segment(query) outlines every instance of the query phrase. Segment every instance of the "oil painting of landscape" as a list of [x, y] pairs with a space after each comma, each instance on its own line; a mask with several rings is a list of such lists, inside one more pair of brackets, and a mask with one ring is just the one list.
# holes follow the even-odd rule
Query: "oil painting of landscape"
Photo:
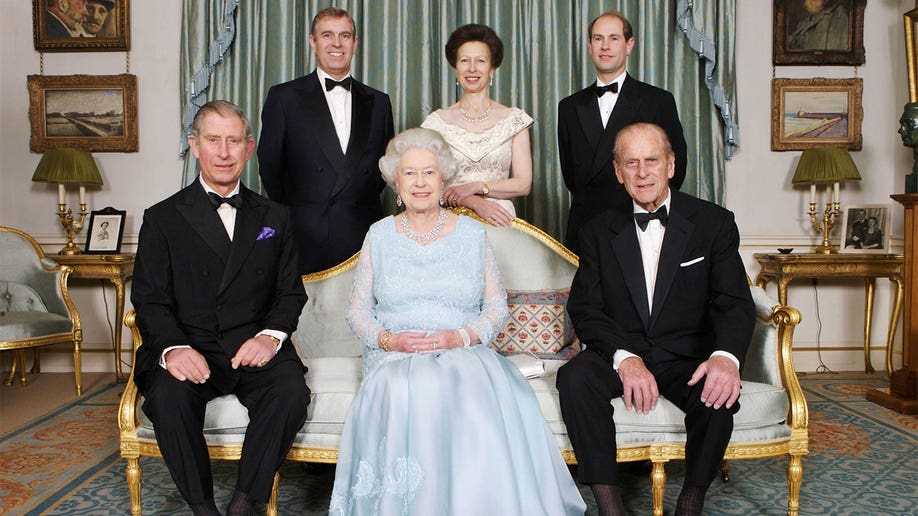
[[136, 76], [127, 74], [102, 76], [81, 75], [59, 76], [29, 75], [28, 80], [30, 99], [29, 116], [32, 129], [29, 148], [37, 153], [49, 148], [76, 148], [89, 151], [134, 152], [138, 151], [137, 118], [137, 99]]
[[862, 138], [861, 132], [862, 110], [861, 104], [862, 84], [860, 79], [774, 79], [772, 90], [772, 150], [799, 150], [816, 147], [845, 147], [851, 150], [860, 150]]

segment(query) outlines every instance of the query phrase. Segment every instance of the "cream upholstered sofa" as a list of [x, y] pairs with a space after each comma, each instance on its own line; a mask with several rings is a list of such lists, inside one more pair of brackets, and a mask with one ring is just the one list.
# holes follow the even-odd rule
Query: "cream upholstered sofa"
[[[727, 460], [788, 455], [788, 514], [797, 515], [802, 472], [801, 459], [807, 452], [807, 405], [794, 372], [791, 356], [792, 333], [800, 315], [795, 308], [781, 307], [757, 287], [751, 287], [759, 316], [745, 368], [741, 409], [737, 415], [734, 433], [726, 454]], [[309, 298], [292, 337], [309, 369], [305, 379], [313, 394], [308, 417], [288, 455], [289, 460], [334, 463], [339, 439], [347, 411], [360, 383], [362, 344], [353, 336], [344, 318], [354, 273], [356, 256], [331, 269], [303, 277]], [[488, 227], [488, 235], [499, 266], [503, 283], [508, 292], [563, 291], [569, 287], [577, 266], [577, 258], [554, 239], [518, 218], [510, 228]], [[664, 399], [651, 414], [641, 415], [624, 410], [620, 399], [614, 399], [619, 461], [652, 460], [653, 514], [661, 516], [666, 462], [684, 458], [685, 435], [682, 412]], [[139, 409], [141, 400], [131, 380], [122, 398], [119, 417], [122, 456], [127, 459], [127, 477], [131, 494], [131, 514], [141, 514], [139, 456], [160, 456], [151, 424]], [[238, 459], [248, 418], [245, 410], [232, 395], [213, 400], [207, 407], [206, 435], [213, 459]], [[556, 371], [565, 361], [545, 359], [543, 374], [529, 382], [566, 461], [576, 463], [561, 415], [555, 385]], [[133, 331], [135, 350], [140, 339], [130, 313], [126, 321]], [[268, 504], [268, 515], [276, 515], [276, 477], [274, 494]]]

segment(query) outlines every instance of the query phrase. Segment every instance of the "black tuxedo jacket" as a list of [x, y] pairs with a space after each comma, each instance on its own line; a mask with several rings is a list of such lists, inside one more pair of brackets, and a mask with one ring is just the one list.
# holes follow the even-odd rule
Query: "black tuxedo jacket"
[[626, 75], [613, 111], [604, 129], [596, 96], [592, 85], [562, 100], [558, 107], [558, 129], [559, 157], [564, 181], [572, 196], [565, 241], [567, 248], [579, 254], [577, 238], [580, 230], [588, 221], [611, 206], [627, 199], [628, 195], [616, 178], [613, 165], [613, 147], [618, 131], [628, 125], [638, 122], [649, 122], [659, 125], [668, 134], [675, 156], [675, 173], [669, 185], [678, 190], [685, 179], [686, 163], [686, 144], [673, 95], [667, 91], [636, 80]]
[[[146, 210], [139, 238], [131, 295], [143, 341], [136, 354], [133, 377], [141, 392], [145, 391], [147, 374], [157, 366], [162, 353], [169, 346], [189, 345], [203, 354], [211, 367], [211, 382], [223, 392], [231, 392], [240, 371], [230, 368], [230, 360], [245, 341], [264, 329], [275, 329], [292, 335], [307, 297], [296, 264], [296, 252], [288, 209], [261, 196], [242, 186], [243, 205], [237, 209], [234, 238], [230, 240], [222, 223], [199, 181], [195, 180], [193, 184]], [[267, 370], [281, 361], [300, 360], [288, 338], [275, 357], [262, 370]]]
[[352, 79], [352, 107], [351, 132], [346, 154], [342, 151], [322, 88], [315, 71], [309, 75], [272, 87], [267, 96], [262, 113], [262, 129], [257, 153], [261, 179], [269, 198], [291, 207], [295, 233], [299, 254], [299, 270], [301, 274], [322, 270], [338, 264], [359, 251], [369, 226], [382, 217], [380, 194], [385, 185], [378, 167], [378, 162], [394, 132], [391, 106], [389, 96]]
[[752, 334], [755, 312], [742, 261], [738, 253], [739, 235], [732, 213], [714, 204], [671, 189], [670, 213], [662, 246], [654, 292], [653, 311], [649, 311], [640, 249], [633, 217], [633, 206], [630, 199], [593, 219], [582, 231], [580, 265], [572, 284], [568, 308], [577, 335], [585, 344], [610, 360], [617, 349], [623, 349], [639, 355], [649, 364], [657, 347], [677, 356], [705, 359], [715, 350], [727, 351], [737, 357], [742, 365]]

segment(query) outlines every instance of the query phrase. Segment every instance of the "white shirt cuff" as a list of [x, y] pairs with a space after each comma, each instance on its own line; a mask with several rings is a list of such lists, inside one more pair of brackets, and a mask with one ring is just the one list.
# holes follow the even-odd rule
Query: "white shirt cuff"
[[192, 348], [188, 345], [178, 345], [176, 346], [172, 346], [165, 349], [161, 355], [159, 362], [159, 365], [164, 369], [168, 368], [167, 367], [165, 356], [173, 349], [186, 348]]
[[736, 366], [738, 370], [740, 366], [739, 360], [732, 354], [728, 352], [720, 350], [712, 352], [711, 357], [718, 356], [722, 356], [727, 358], [733, 362]]
[[617, 372], [619, 369], [622, 362], [627, 359], [633, 357], [638, 357], [638, 355], [622, 349], [618, 349], [613, 356], [613, 369]]
[[288, 336], [285, 332], [274, 330], [264, 329], [255, 336], [263, 334], [273, 337], [278, 338], [279, 342], [275, 349], [275, 355], [281, 347]]

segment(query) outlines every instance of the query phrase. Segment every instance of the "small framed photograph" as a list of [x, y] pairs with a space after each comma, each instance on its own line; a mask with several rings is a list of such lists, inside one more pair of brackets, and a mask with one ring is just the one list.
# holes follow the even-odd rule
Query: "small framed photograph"
[[35, 50], [43, 52], [130, 51], [129, 22], [129, 0], [33, 0], [33, 34]]
[[862, 146], [862, 126], [863, 112], [862, 105], [863, 83], [862, 78], [836, 79], [815, 78], [811, 79], [772, 79], [771, 149], [775, 151], [800, 150], [817, 147], [844, 147], [850, 150], [860, 150]]
[[40, 152], [50, 148], [68, 147], [97, 152], [136, 152], [138, 148], [137, 107], [137, 83], [135, 74], [115, 75], [77, 75], [59, 76], [29, 75], [27, 79], [30, 99], [29, 116], [31, 126], [30, 149], [34, 152]]
[[90, 216], [85, 249], [86, 254], [119, 254], [121, 246], [126, 215], [126, 211], [118, 210], [112, 207], [107, 207], [102, 210], [92, 212]]
[[892, 209], [892, 204], [869, 204], [865, 205], [847, 205], [844, 210], [841, 237], [839, 248], [844, 253], [890, 253], [890, 229]]
[[773, 21], [773, 65], [861, 65], [865, 63], [864, 37], [864, 13], [867, 0], [774, 0]]

